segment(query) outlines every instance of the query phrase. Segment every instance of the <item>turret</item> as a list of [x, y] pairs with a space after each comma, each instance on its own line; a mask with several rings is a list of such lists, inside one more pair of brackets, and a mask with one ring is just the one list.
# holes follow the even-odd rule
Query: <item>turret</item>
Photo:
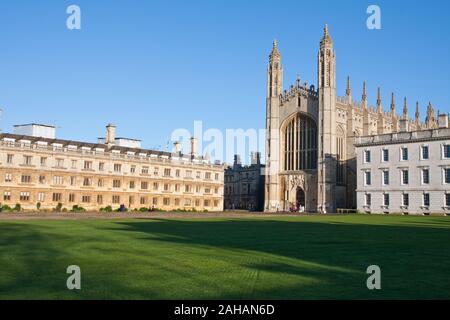
[[279, 147], [280, 143], [279, 130], [279, 119], [280, 97], [282, 93], [283, 72], [280, 52], [278, 48], [278, 43], [275, 39], [269, 58], [267, 85], [266, 114], [266, 168], [265, 172], [266, 176], [265, 200], [264, 211], [276, 211], [281, 208], [280, 199], [280, 187], [278, 183], [278, 173], [280, 165], [280, 160]]
[[278, 48], [278, 43], [276, 38], [273, 43], [273, 47], [269, 57], [268, 78], [268, 88], [267, 97], [278, 97], [282, 92], [282, 88], [283, 74], [281, 62], [281, 55]]
[[320, 42], [320, 48], [318, 54], [318, 89], [319, 101], [318, 138], [321, 143], [319, 143], [318, 158], [318, 206], [317, 210], [320, 212], [335, 212], [336, 208], [336, 195], [335, 191], [336, 185], [336, 165], [337, 152], [336, 121], [336, 61], [333, 43], [328, 30], [328, 25], [325, 25], [323, 37]]
[[329, 34], [328, 29], [328, 25], [325, 25], [324, 34], [321, 40], [320, 44], [320, 48], [318, 56], [319, 64], [318, 88], [326, 88], [324, 87], [334, 88], [336, 87], [335, 74], [335, 55], [333, 46], [333, 42]]

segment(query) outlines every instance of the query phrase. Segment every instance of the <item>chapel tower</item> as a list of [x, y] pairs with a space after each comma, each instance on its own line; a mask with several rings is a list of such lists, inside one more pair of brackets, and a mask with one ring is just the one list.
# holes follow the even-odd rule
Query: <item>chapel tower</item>
[[319, 101], [318, 124], [319, 145], [318, 152], [318, 212], [334, 212], [336, 208], [336, 199], [335, 195], [336, 181], [336, 160], [337, 156], [336, 139], [336, 61], [333, 43], [328, 31], [328, 25], [325, 25], [324, 34], [320, 43], [320, 47], [318, 55], [318, 93]]
[[266, 173], [265, 206], [268, 210], [276, 211], [280, 209], [280, 188], [278, 179], [278, 175], [280, 166], [280, 156], [279, 148], [280, 144], [279, 133], [279, 118], [280, 96], [282, 92], [283, 71], [281, 61], [281, 55], [279, 51], [277, 42], [275, 39], [269, 58], [267, 85], [266, 112]]

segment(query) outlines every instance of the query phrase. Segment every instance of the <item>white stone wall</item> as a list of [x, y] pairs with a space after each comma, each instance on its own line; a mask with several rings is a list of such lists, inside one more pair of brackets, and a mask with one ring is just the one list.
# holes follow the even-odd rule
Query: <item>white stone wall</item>
[[[450, 192], [450, 184], [444, 184], [444, 168], [450, 168], [450, 159], [445, 159], [443, 153], [443, 144], [450, 144], [450, 135], [444, 139], [423, 141], [397, 141], [392, 144], [379, 145], [357, 146], [357, 206], [359, 211], [370, 213], [400, 213], [417, 214], [450, 213], [450, 208], [445, 208], [445, 194]], [[401, 169], [409, 169], [409, 182], [406, 186], [401, 183]], [[429, 168], [430, 181], [428, 185], [422, 183], [422, 168]], [[389, 170], [389, 186], [382, 185], [382, 170]], [[429, 149], [429, 160], [424, 160], [421, 156], [421, 148], [425, 144]], [[408, 148], [408, 161], [403, 161], [400, 157], [400, 150], [403, 146]], [[406, 208], [402, 206], [402, 193], [409, 193], [409, 206]], [[423, 193], [430, 193], [430, 206], [427, 208], [423, 206]], [[388, 208], [383, 208], [383, 193], [389, 193], [390, 203]], [[382, 162], [382, 149], [389, 149], [389, 162]], [[371, 186], [366, 186], [364, 172], [368, 170], [371, 172]], [[367, 149], [371, 151], [371, 163], [364, 163], [364, 153]], [[365, 206], [365, 193], [371, 193], [371, 206]]]

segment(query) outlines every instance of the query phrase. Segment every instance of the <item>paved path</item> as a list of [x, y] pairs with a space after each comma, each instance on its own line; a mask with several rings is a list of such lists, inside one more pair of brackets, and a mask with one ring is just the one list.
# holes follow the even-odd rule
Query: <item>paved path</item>
[[205, 213], [179, 212], [148, 212], [144, 213], [128, 212], [123, 213], [115, 212], [108, 213], [98, 212], [70, 213], [71, 212], [61, 213], [36, 212], [18, 213], [6, 213], [2, 212], [0, 215], [0, 220], [68, 220], [91, 219], [132, 219], [165, 218], [181, 219], [184, 218], [197, 218], [201, 219], [208, 218], [228, 218], [265, 217], [288, 216], [301, 216], [301, 214], [290, 214], [286, 213], [274, 214], [251, 212], [219, 212], [215, 213], [211, 212]]

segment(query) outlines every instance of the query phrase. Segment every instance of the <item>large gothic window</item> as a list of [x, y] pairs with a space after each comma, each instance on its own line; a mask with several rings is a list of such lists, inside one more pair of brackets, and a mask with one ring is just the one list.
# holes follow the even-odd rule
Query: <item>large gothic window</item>
[[283, 136], [284, 138], [284, 170], [289, 171], [317, 169], [317, 128], [315, 122], [308, 116], [297, 114], [288, 122], [284, 128]]
[[345, 134], [341, 126], [337, 127], [337, 139], [336, 143], [337, 155], [336, 154], [337, 159], [336, 164], [337, 165], [336, 172], [336, 179], [337, 185], [345, 185], [346, 183], [345, 174], [345, 170], [346, 166], [345, 163], [346, 155], [345, 157], [346, 149], [345, 138]]

